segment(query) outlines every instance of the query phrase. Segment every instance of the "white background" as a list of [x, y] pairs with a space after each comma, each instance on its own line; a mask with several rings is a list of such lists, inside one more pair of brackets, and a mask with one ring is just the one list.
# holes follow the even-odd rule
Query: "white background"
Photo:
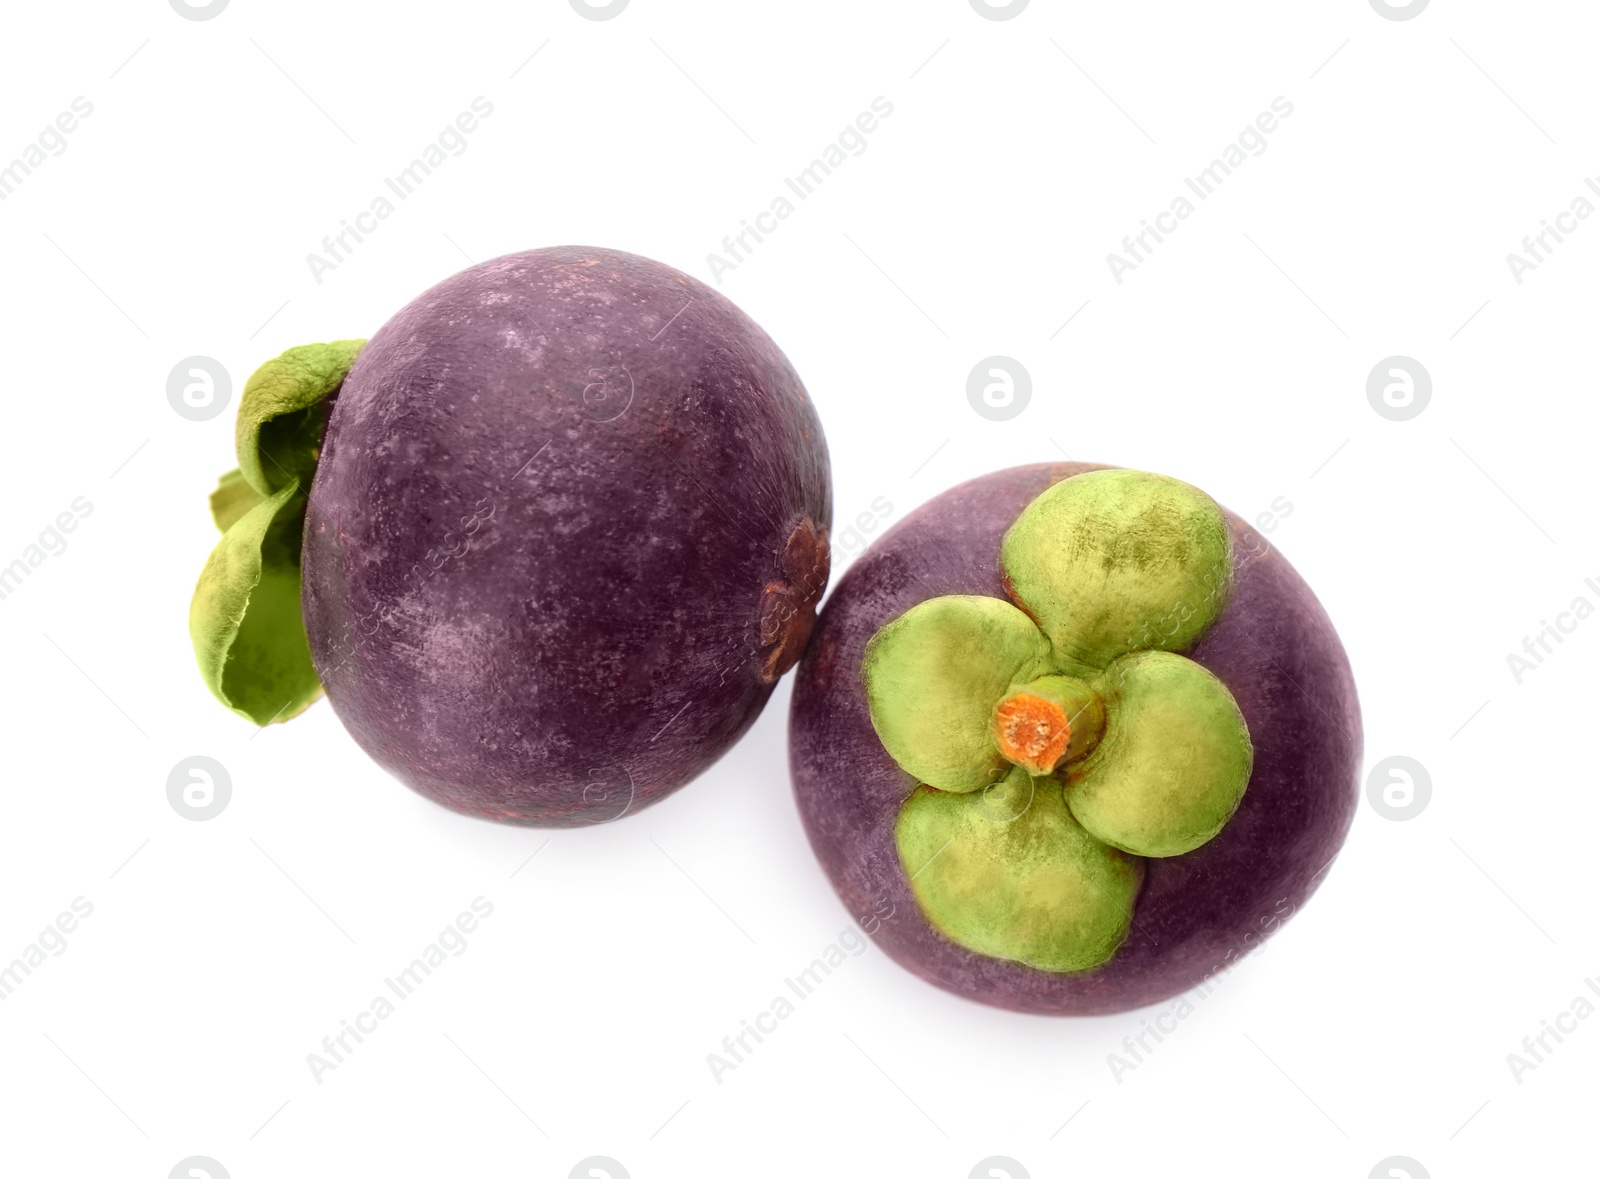
[[[0, 94], [0, 162], [19, 152], [80, 95], [94, 111], [0, 206], [6, 380], [0, 565], [18, 557], [80, 495], [93, 511], [1, 606], [6, 769], [0, 825], [0, 962], [11, 960], [80, 895], [94, 911], [0, 1006], [0, 1173], [163, 1178], [185, 1156], [212, 1157], [233, 1177], [469, 1174], [565, 1177], [587, 1155], [614, 1158], [633, 1176], [966, 1176], [981, 1158], [1003, 1154], [1032, 1174], [1364, 1176], [1397, 1154], [1439, 1177], [1572, 1172], [1589, 1149], [1600, 1018], [1587, 1021], [1519, 1084], [1506, 1060], [1600, 975], [1594, 908], [1596, 620], [1585, 621], [1519, 685], [1506, 657], [1600, 578], [1593, 522], [1595, 218], [1517, 284], [1505, 259], [1599, 174], [1591, 5], [1438, 0], [1413, 21], [1383, 20], [1365, 0], [1117, 5], [1037, 0], [1013, 20], [983, 20], [965, 0], [755, 5], [727, 0], [636, 0], [614, 21], [582, 20], [565, 0], [440, 6], [236, 0], [213, 21], [182, 20], [164, 0], [9, 6]], [[750, 735], [701, 781], [625, 822], [575, 833], [503, 828], [449, 814], [386, 778], [346, 736], [327, 705], [259, 734], [209, 699], [194, 668], [185, 622], [192, 583], [214, 539], [204, 496], [232, 461], [232, 413], [196, 424], [168, 406], [167, 374], [188, 355], [216, 357], [235, 382], [290, 344], [370, 333], [415, 294], [474, 259], [568, 241], [639, 251], [711, 282], [707, 257], [880, 95], [895, 113], [720, 287], [777, 338], [807, 383], [829, 434], [839, 535], [880, 496], [896, 518], [965, 477], [1062, 455], [1176, 474], [1247, 516], [1292, 503], [1270, 535], [1318, 592], [1347, 643], [1362, 696], [1368, 765], [1400, 753], [1428, 767], [1433, 800], [1413, 821], [1388, 822], [1364, 798], [1346, 848], [1305, 910], [1120, 1082], [1106, 1060], [1154, 1011], [1075, 1021], [1009, 1015], [928, 987], [872, 949], [846, 963], [720, 1085], [705, 1060], [851, 924], [808, 850], [787, 782], [785, 682]], [[423, 987], [319, 1085], [305, 1061], [477, 896], [495, 912]], [[468, 144], [319, 284], [305, 261], [478, 95], [494, 106]], [[1295, 113], [1121, 285], [1105, 260], [1280, 95]], [[1034, 397], [1015, 421], [985, 421], [965, 398], [968, 371], [994, 353], [1027, 366]], [[215, 820], [188, 822], [166, 800], [168, 771], [196, 753], [227, 766], [234, 797]], [[1367, 403], [1368, 371], [1394, 353], [1425, 364], [1435, 392], [1420, 417], [1394, 423]]]

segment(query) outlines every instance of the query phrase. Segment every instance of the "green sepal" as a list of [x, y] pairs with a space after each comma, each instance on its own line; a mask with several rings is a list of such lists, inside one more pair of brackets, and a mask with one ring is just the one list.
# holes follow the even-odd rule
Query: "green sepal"
[[923, 602], [882, 627], [869, 641], [864, 655], [863, 672], [872, 723], [890, 756], [919, 781], [945, 791], [974, 792], [996, 781], [1006, 770], [990, 728], [994, 708], [1013, 683], [1030, 681], [1044, 668], [1048, 650], [1044, 636], [1027, 616], [1004, 599], [950, 594]]
[[1085, 760], [1069, 767], [1066, 802], [1074, 817], [1096, 838], [1130, 853], [1150, 857], [1169, 857], [1192, 851], [1216, 836], [1233, 816], [1245, 793], [1253, 766], [1253, 745], [1244, 719], [1229, 689], [1211, 671], [1180, 655], [1147, 650], [1113, 661], [1098, 688], [1105, 703], [1106, 725], [1101, 740]]
[[1223, 611], [1232, 589], [1232, 543], [1228, 522], [1220, 507], [1204, 492], [1170, 477], [1123, 469], [1108, 469], [1081, 474], [1057, 483], [1034, 499], [1002, 538], [1001, 569], [1010, 594], [1049, 637], [1058, 669], [1079, 676], [1084, 668], [1103, 669], [1112, 659], [1138, 649], [1187, 650]]
[[239, 469], [235, 468], [219, 478], [218, 485], [208, 498], [212, 518], [219, 532], [226, 533], [235, 523], [256, 506], [265, 502], [265, 498], [248, 483]]
[[343, 340], [291, 348], [258, 368], [244, 385], [238, 410], [235, 436], [239, 467], [222, 476], [208, 500], [212, 519], [223, 535], [205, 563], [190, 604], [190, 634], [202, 676], [209, 690], [229, 709], [261, 726], [298, 715], [323, 693], [312, 663], [300, 609], [301, 548], [305, 508], [334, 398], [366, 341]]
[[240, 470], [245, 481], [265, 498], [292, 484], [310, 489], [334, 392], [338, 390], [366, 341], [343, 340], [293, 347], [259, 367], [247, 381], [241, 396], [236, 425], [236, 447]]
[[207, 559], [191, 601], [189, 625], [197, 661], [207, 687], [227, 708], [259, 725], [286, 720], [303, 711], [323, 693], [314, 669], [300, 610], [300, 563], [305, 497], [292, 483], [250, 509], [232, 523]]
[[1047, 777], [1035, 778], [1019, 767], [986, 791], [958, 795], [920, 787], [904, 802], [895, 827], [896, 848], [921, 912], [946, 937], [972, 951], [1054, 972], [1081, 972], [1100, 966], [1113, 956], [1126, 939], [1144, 874], [1143, 861], [1101, 843], [1075, 821], [1064, 802], [1060, 781]]

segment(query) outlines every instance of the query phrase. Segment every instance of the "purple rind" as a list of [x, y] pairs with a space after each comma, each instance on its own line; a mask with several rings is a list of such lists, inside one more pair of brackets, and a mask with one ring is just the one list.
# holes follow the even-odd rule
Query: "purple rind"
[[790, 717], [790, 763], [797, 805], [813, 849], [846, 907], [859, 919], [892, 911], [892, 918], [870, 922], [876, 942], [897, 962], [931, 983], [977, 1001], [1028, 1013], [1101, 1015], [1157, 1003], [1189, 990], [1251, 951], [1296, 912], [1315, 889], [1345, 839], [1357, 804], [1362, 738], [1357, 696], [1347, 657], [1321, 604], [1285, 558], [1239, 517], [1227, 512], [1235, 546], [1233, 593], [1221, 617], [1187, 654], [1219, 677], [1232, 692], [1246, 720], [1255, 750], [1253, 773], [1239, 810], [1219, 835], [1191, 854], [1150, 861], [1128, 939], [1110, 962], [1089, 972], [1062, 975], [974, 953], [945, 938], [921, 914], [896, 851], [892, 832], [902, 802], [917, 783], [890, 758], [872, 728], [861, 670], [864, 646], [879, 628], [917, 603], [946, 593], [1005, 597], [999, 567], [1000, 539], [1027, 504], [1052, 483], [1098, 467], [1082, 464], [1041, 464], [1002, 470], [955, 487], [923, 506], [888, 531], [849, 568], [826, 603], [797, 675]]
[[767, 335], [724, 296], [668, 266], [618, 251], [562, 246], [503, 257], [458, 273], [423, 294], [382, 326], [361, 354], [334, 403], [306, 514], [302, 607], [317, 672], [342, 723], [376, 761], [416, 790], [458, 811], [511, 823], [566, 826], [611, 820], [655, 802], [705, 770], [747, 730], [773, 689], [773, 644], [789, 638], [789, 602], [802, 604], [791, 625], [807, 626], [826, 579], [824, 542], [817, 572], [792, 569], [795, 531], [806, 520], [825, 536], [832, 509], [824, 433], [797, 374]]

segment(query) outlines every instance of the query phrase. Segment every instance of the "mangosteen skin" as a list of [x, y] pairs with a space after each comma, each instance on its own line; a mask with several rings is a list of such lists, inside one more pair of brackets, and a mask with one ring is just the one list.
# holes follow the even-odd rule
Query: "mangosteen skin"
[[1324, 609], [1290, 564], [1241, 518], [1226, 512], [1233, 535], [1235, 586], [1221, 617], [1186, 654], [1223, 680], [1243, 712], [1255, 750], [1253, 771], [1239, 810], [1218, 836], [1191, 853], [1146, 861], [1147, 874], [1126, 942], [1108, 963], [1084, 973], [1054, 973], [968, 951], [940, 934], [920, 912], [893, 842], [901, 803], [918, 783], [887, 754], [870, 721], [862, 668], [865, 644], [881, 626], [923, 600], [950, 593], [1005, 597], [999, 566], [1000, 539], [1028, 503], [1055, 482], [1098, 467], [1081, 464], [1039, 464], [1002, 470], [946, 491], [889, 530], [851, 566], [828, 600], [796, 677], [790, 717], [791, 770], [798, 807], [813, 849], [847, 909], [868, 923], [878, 944], [896, 961], [929, 982], [975, 1000], [1020, 1012], [1101, 1016], [1160, 1002], [1191, 989], [1253, 950], [1304, 905], [1343, 843], [1358, 802], [1362, 734], [1357, 696], [1348, 660]]
[[422, 794], [466, 814], [523, 825], [566, 826], [612, 820], [661, 799], [712, 765], [754, 721], [778, 677], [800, 656], [826, 581], [831, 492], [824, 433], [798, 376], [772, 340], [728, 299], [679, 271], [639, 256], [600, 248], [558, 247], [505, 256], [458, 273], [421, 295], [374, 334], [336, 396], [309, 498], [304, 538], [302, 608], [316, 671], [341, 722], [375, 761]]

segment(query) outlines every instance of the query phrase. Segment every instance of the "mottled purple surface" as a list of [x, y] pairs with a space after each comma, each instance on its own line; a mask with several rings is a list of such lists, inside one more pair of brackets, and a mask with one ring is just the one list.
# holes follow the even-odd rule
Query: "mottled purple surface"
[[1043, 464], [1000, 471], [947, 491], [892, 528], [849, 569], [820, 615], [813, 642], [800, 666], [791, 709], [791, 768], [799, 808], [813, 847], [845, 904], [857, 918], [893, 910], [894, 918], [877, 924], [876, 941], [898, 962], [930, 982], [977, 1000], [1014, 1010], [1056, 1014], [1106, 1014], [1154, 1003], [1184, 992], [1250, 951], [1301, 907], [1343, 842], [1356, 806], [1362, 739], [1356, 691], [1344, 651], [1320, 603], [1286, 560], [1232, 513], [1237, 587], [1224, 614], [1188, 654], [1219, 677], [1230, 689], [1244, 714], [1256, 750], [1252, 776], [1239, 810], [1220, 835], [1192, 854], [1151, 861], [1128, 941], [1108, 964], [1080, 975], [1055, 974], [973, 953], [949, 941], [922, 917], [893, 844], [893, 824], [915, 781], [888, 757], [871, 726], [861, 674], [863, 647], [880, 626], [923, 600], [948, 593], [1005, 597], [998, 569], [1000, 538], [1027, 503], [1052, 483], [1094, 467]]
[[775, 344], [726, 298], [673, 268], [617, 251], [565, 246], [503, 257], [452, 276], [415, 300], [372, 337], [336, 399], [308, 506], [302, 605], [317, 672], [340, 719], [372, 758], [418, 791], [465, 813], [522, 824], [569, 825], [613, 819], [657, 800], [705, 770], [747, 729], [771, 692], [772, 646], [809, 621], [827, 572], [794, 569], [794, 531], [805, 518], [825, 530], [831, 515], [828, 460], [821, 427], [799, 379]]

